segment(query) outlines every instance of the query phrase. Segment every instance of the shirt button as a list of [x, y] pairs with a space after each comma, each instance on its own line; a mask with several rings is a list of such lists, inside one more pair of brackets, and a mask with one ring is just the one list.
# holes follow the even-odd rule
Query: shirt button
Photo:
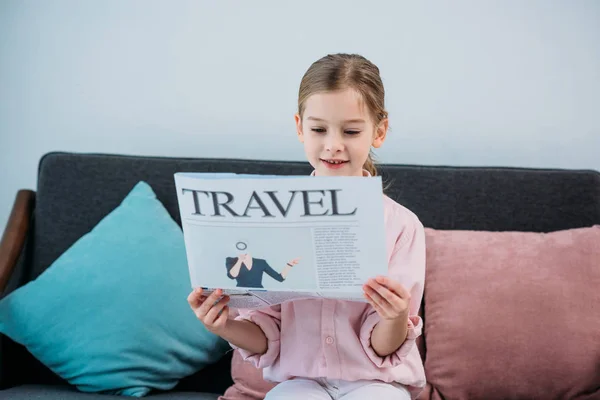
[[333, 338], [329, 336], [329, 337], [326, 338], [326, 343], [329, 344], [333, 344], [334, 340]]

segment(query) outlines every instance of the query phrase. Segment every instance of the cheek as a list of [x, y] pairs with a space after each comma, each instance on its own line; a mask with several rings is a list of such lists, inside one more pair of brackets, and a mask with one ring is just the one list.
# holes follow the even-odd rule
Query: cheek
[[314, 132], [310, 131], [304, 133], [304, 141], [306, 145], [313, 146], [313, 147], [318, 145], [320, 141], [320, 140], [319, 136], [315, 135]]
[[371, 147], [371, 142], [372, 142], [365, 134], [365, 137], [355, 141], [352, 146], [354, 151], [356, 155], [360, 154], [365, 156], [369, 154]]
[[318, 148], [318, 141], [311, 135], [304, 135], [304, 142], [303, 142], [305, 150], [307, 153], [316, 151]]

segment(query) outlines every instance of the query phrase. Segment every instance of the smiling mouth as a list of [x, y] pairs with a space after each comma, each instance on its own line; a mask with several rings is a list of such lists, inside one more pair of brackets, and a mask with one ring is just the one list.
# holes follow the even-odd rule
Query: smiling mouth
[[330, 160], [322, 159], [320, 160], [329, 164], [336, 165], [337, 165], [345, 163], [349, 162], [348, 161], [340, 160]]

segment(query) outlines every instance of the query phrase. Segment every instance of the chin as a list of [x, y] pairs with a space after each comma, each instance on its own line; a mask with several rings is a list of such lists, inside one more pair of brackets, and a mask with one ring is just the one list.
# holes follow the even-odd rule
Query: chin
[[352, 171], [348, 168], [344, 168], [335, 170], [325, 169], [321, 169], [317, 170], [316, 174], [320, 176], [351, 176], [356, 175], [352, 173]]

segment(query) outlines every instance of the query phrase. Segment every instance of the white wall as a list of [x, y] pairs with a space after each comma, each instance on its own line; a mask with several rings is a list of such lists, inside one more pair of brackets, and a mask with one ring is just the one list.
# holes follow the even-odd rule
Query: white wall
[[600, 169], [600, 1], [490, 1], [388, 2], [306, 1], [151, 1], [147, 0], [61, 1], [1, 0], [0, 5], [0, 227], [4, 226], [17, 189], [35, 188], [37, 161], [47, 151], [107, 152], [172, 156], [202, 156], [274, 159], [303, 159], [303, 152], [295, 137], [293, 122], [298, 84], [305, 69], [316, 59], [330, 52], [359, 52], [380, 66], [388, 96], [387, 101], [393, 130], [379, 156], [380, 161], [398, 163], [551, 167]]

